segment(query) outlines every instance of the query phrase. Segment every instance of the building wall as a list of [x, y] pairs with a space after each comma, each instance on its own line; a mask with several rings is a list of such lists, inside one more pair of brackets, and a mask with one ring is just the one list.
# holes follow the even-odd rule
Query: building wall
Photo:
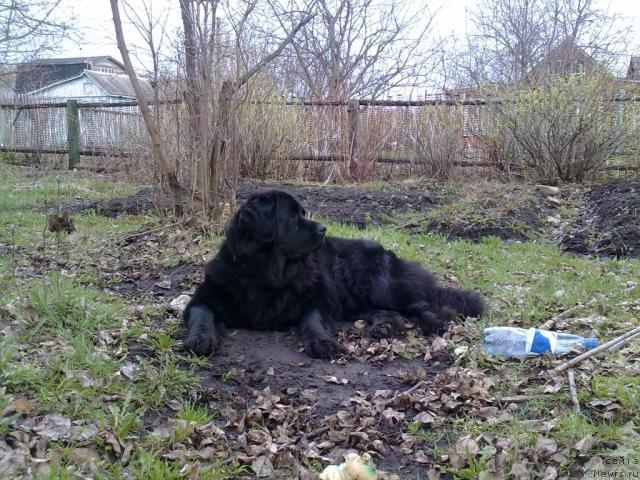
[[51, 86], [29, 95], [31, 98], [66, 99], [72, 99], [96, 101], [114, 101], [123, 100], [123, 98], [112, 96], [99, 85], [88, 77], [84, 75], [83, 76], [63, 82], [59, 84]]
[[124, 69], [123, 69], [118, 65], [114, 62], [106, 58], [105, 60], [97, 62], [92, 62], [91, 69], [94, 70], [109, 73], [114, 73], [121, 74], [125, 73]]

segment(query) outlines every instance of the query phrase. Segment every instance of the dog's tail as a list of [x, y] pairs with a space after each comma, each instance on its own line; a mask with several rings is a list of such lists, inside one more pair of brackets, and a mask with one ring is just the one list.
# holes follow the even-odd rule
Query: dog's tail
[[486, 310], [486, 302], [480, 293], [468, 290], [453, 288], [438, 288], [434, 293], [434, 303], [441, 307], [448, 307], [454, 310], [458, 313], [466, 317], [481, 317]]

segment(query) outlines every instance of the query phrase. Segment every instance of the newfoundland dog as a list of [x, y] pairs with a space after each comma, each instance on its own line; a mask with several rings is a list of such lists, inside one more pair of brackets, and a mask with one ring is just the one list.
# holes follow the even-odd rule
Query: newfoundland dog
[[456, 315], [479, 317], [484, 312], [485, 303], [481, 295], [475, 292], [441, 286], [433, 275], [416, 263], [403, 260], [374, 241], [325, 237], [326, 227], [308, 218], [304, 207], [297, 198], [283, 191], [268, 191], [251, 196], [233, 218], [220, 251], [205, 267], [205, 277], [184, 312], [184, 320], [188, 333], [185, 346], [194, 353], [203, 356], [212, 354], [219, 346], [225, 327], [261, 330], [285, 330], [294, 326], [298, 327], [307, 355], [318, 358], [333, 358], [339, 353], [340, 347], [335, 337], [335, 325], [337, 321], [361, 319], [368, 321], [368, 335], [378, 339], [400, 333], [410, 318], [427, 334], [440, 331]]

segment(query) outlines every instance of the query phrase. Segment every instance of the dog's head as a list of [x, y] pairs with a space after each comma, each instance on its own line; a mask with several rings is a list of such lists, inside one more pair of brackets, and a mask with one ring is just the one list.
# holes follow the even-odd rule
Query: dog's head
[[307, 218], [306, 211], [301, 202], [294, 196], [283, 191], [272, 190], [256, 194], [250, 197], [237, 213], [232, 222], [226, 238], [233, 238], [236, 250], [249, 252], [269, 248], [287, 258], [301, 258], [320, 248], [324, 240], [326, 227]]

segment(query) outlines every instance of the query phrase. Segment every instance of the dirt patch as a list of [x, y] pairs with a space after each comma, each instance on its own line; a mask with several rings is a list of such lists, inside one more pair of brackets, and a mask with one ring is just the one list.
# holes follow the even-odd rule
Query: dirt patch
[[[411, 229], [419, 233], [440, 233], [452, 239], [465, 239], [476, 241], [484, 237], [493, 236], [506, 240], [527, 240], [540, 233], [545, 227], [540, 217], [548, 208], [543, 199], [533, 199], [524, 187], [520, 188], [499, 184], [452, 193], [436, 185], [429, 185], [423, 189], [387, 187], [382, 190], [358, 187], [321, 186], [251, 181], [244, 181], [239, 185], [237, 197], [240, 204], [254, 193], [274, 188], [283, 189], [298, 196], [307, 206], [313, 215], [333, 221], [350, 224], [362, 229], [370, 225], [375, 226], [393, 225]], [[61, 211], [73, 214], [94, 209], [98, 214], [113, 217], [123, 214], [137, 214], [154, 211], [154, 189], [145, 189], [132, 196], [97, 202], [76, 201], [61, 207]], [[164, 198], [165, 205], [169, 205], [169, 198]], [[523, 195], [527, 199], [518, 198]]]
[[[461, 218], [451, 224], [440, 221], [434, 221], [427, 223], [426, 230], [431, 233], [439, 233], [444, 235], [449, 239], [463, 239], [477, 242], [486, 237], [496, 237], [506, 241], [526, 241], [539, 233], [543, 226], [539, 216], [539, 210], [534, 207], [528, 207], [515, 212], [513, 216], [501, 215], [496, 218], [488, 218], [477, 223], [467, 223]], [[480, 208], [478, 212], [482, 215]]]
[[622, 180], [594, 187], [586, 196], [586, 200], [579, 213], [578, 217], [572, 230], [562, 239], [561, 244], [564, 249], [574, 253], [618, 258], [625, 257], [635, 258], [640, 256], [640, 180]]
[[359, 228], [364, 228], [368, 225], [386, 225], [395, 223], [391, 220], [399, 214], [414, 213], [427, 213], [439, 204], [447, 202], [447, 193], [441, 189], [433, 188], [428, 191], [391, 188], [383, 190], [375, 190], [358, 187], [330, 187], [299, 185], [286, 183], [276, 184], [269, 184], [254, 182], [248, 182], [240, 185], [238, 192], [238, 199], [240, 203], [254, 193], [271, 188], [277, 188], [285, 190], [297, 196], [305, 203], [312, 214], [338, 222], [353, 224]]
[[[379, 469], [397, 473], [402, 479], [426, 471], [414, 460], [411, 452], [401, 447], [407, 436], [403, 436], [404, 423], [416, 416], [422, 408], [407, 404], [407, 399], [391, 401], [420, 380], [426, 385], [434, 385], [436, 376], [450, 366], [449, 355], [444, 352], [427, 361], [422, 356], [430, 350], [430, 339], [421, 339], [421, 346], [409, 346], [401, 340], [374, 341], [355, 334], [353, 325], [345, 326], [341, 334], [342, 343], [353, 350], [347, 357], [337, 361], [317, 360], [302, 354], [299, 338], [295, 333], [234, 330], [227, 333], [221, 353], [211, 358], [207, 366], [199, 370], [204, 396], [223, 408], [221, 425], [234, 439], [240, 432], [246, 432], [259, 424], [263, 434], [276, 444], [281, 438], [288, 438], [290, 450], [298, 452], [300, 458], [339, 462], [347, 449], [371, 452]], [[243, 444], [252, 436], [247, 433], [240, 433]], [[401, 358], [401, 353], [418, 357], [413, 359]]]
[[524, 185], [502, 184], [480, 184], [467, 187], [459, 196], [459, 200], [434, 210], [422, 224], [413, 226], [419, 231], [442, 234], [449, 239], [461, 239], [477, 241], [490, 236], [499, 238], [506, 241], [526, 241], [543, 235], [547, 237], [549, 225], [542, 219], [554, 213], [553, 209], [544, 196], [533, 191], [531, 187]]
[[[97, 214], [109, 217], [114, 218], [120, 215], [136, 215], [156, 211], [155, 202], [158, 197], [157, 190], [150, 188], [145, 188], [133, 195], [125, 197], [118, 197], [103, 201], [88, 201], [83, 199], [79, 199], [61, 206], [59, 212], [65, 212], [69, 214], [78, 214], [90, 210], [94, 210]], [[162, 196], [165, 205], [169, 205], [170, 201], [168, 197]]]
[[136, 269], [131, 267], [128, 273], [126, 267], [119, 272], [117, 283], [113, 286], [113, 290], [119, 294], [128, 296], [132, 295], [151, 294], [162, 299], [171, 299], [175, 298], [202, 280], [203, 265], [199, 264], [190, 264], [182, 263], [175, 266], [166, 268], [159, 271], [143, 269]]

